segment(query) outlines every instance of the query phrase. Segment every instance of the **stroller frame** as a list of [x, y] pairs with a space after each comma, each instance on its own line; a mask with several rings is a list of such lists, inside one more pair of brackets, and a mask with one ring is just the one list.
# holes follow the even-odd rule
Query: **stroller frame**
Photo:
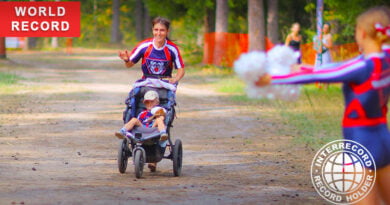
[[[166, 147], [161, 147], [159, 143], [160, 133], [156, 128], [149, 128], [139, 127], [135, 128], [120, 142], [118, 152], [118, 168], [120, 173], [125, 173], [128, 162], [128, 158], [132, 156], [136, 178], [141, 178], [143, 173], [143, 167], [145, 163], [156, 163], [164, 159], [169, 159], [173, 161], [173, 172], [174, 176], [180, 176], [181, 174], [183, 152], [182, 147], [182, 143], [180, 139], [177, 139], [173, 145], [170, 129], [173, 125], [172, 124], [175, 117], [175, 94], [171, 91], [164, 88], [138, 87], [129, 92], [129, 96], [126, 100], [126, 108], [123, 114], [123, 120], [125, 124], [132, 118], [137, 116], [141, 111], [145, 109], [143, 102], [143, 97], [146, 92], [150, 90], [156, 91], [160, 97], [160, 106], [164, 107], [167, 111], [164, 122], [166, 126], [166, 131], [168, 135], [168, 141]], [[169, 150], [169, 153], [166, 157], [164, 154], [168, 146]]]

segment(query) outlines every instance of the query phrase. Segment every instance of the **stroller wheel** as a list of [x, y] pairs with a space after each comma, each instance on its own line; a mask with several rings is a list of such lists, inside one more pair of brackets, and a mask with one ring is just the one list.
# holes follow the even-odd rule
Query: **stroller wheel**
[[118, 158], [117, 156], [118, 164], [118, 168], [120, 173], [125, 173], [127, 167], [128, 161], [128, 157], [129, 157], [127, 153], [129, 152], [128, 143], [126, 139], [123, 139], [120, 144], [119, 146], [118, 153]]
[[174, 176], [179, 176], [181, 175], [182, 163], [183, 153], [182, 148], [182, 144], [181, 140], [177, 139], [175, 142], [173, 149], [173, 170]]
[[142, 177], [144, 165], [145, 161], [143, 153], [141, 150], [136, 150], [134, 156], [134, 162], [135, 174], [136, 178], [140, 178]]

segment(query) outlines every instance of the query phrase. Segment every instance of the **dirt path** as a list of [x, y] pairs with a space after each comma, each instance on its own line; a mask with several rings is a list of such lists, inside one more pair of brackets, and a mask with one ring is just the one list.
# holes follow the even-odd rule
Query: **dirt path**
[[135, 180], [132, 164], [130, 162], [125, 175], [118, 172], [116, 158], [119, 140], [113, 137], [113, 132], [122, 126], [123, 101], [130, 88], [129, 84], [134, 81], [141, 75], [139, 69], [125, 70], [111, 51], [94, 52], [82, 50], [71, 56], [35, 52], [27, 54], [13, 53], [8, 55], [13, 61], [0, 63], [0, 71], [10, 71], [24, 77], [22, 84], [0, 96], [0, 204], [196, 204], [313, 204], [324, 203], [312, 187], [309, 175], [309, 169], [313, 153], [291, 144], [290, 137], [278, 134], [283, 127], [274, 116], [257, 107], [238, 105], [229, 100], [228, 96], [216, 93], [210, 87], [203, 85], [195, 78], [190, 76], [183, 80], [178, 90], [178, 119], [174, 121], [173, 135], [184, 142], [184, 157], [182, 177], [172, 177], [172, 161], [164, 160], [159, 164], [157, 173], [145, 172], [142, 179]]

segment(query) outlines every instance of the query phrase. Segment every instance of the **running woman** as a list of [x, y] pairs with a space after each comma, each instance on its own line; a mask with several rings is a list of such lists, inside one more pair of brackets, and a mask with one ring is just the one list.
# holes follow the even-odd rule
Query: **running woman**
[[[374, 187], [368, 196], [359, 202], [365, 204], [380, 204], [381, 197], [386, 204], [390, 204], [390, 134], [387, 125], [387, 105], [390, 93], [390, 54], [385, 46], [382, 51], [382, 45], [386, 43], [390, 40], [390, 10], [386, 7], [376, 7], [370, 9], [358, 16], [355, 34], [355, 38], [357, 43], [363, 52], [363, 56], [341, 63], [323, 65], [327, 68], [311, 71], [304, 71], [282, 76], [273, 76], [265, 75], [260, 78], [256, 85], [261, 86], [269, 84], [302, 84], [318, 82], [323, 82], [327, 83], [336, 82], [342, 82], [345, 101], [345, 110], [342, 125], [344, 138], [358, 142], [367, 148], [373, 156], [376, 164], [377, 181]], [[366, 167], [369, 169], [374, 167]]]
[[[178, 48], [168, 37], [170, 26], [169, 20], [161, 17], [157, 17], [152, 22], [152, 28], [153, 38], [146, 39], [141, 42], [130, 52], [127, 50], [119, 51], [119, 56], [124, 62], [126, 67], [129, 68], [135, 65], [138, 61], [142, 59], [142, 63], [141, 67], [143, 72], [143, 77], [132, 86], [136, 87], [139, 86], [151, 79], [151, 82], [168, 89], [175, 91], [177, 84], [183, 77], [185, 73], [183, 61]], [[156, 171], [157, 163], [149, 163], [148, 167], [152, 172]], [[177, 69], [176, 77], [172, 77], [172, 72], [174, 68]], [[161, 136], [161, 140], [166, 142], [166, 134]], [[165, 147], [165, 144], [161, 145]]]
[[[170, 27], [170, 23], [167, 19], [160, 17], [156, 17], [152, 22], [152, 26], [153, 38], [146, 39], [138, 44], [131, 52], [126, 51], [119, 51], [119, 56], [124, 62], [126, 67], [129, 68], [136, 64], [142, 58], [142, 66], [143, 75], [142, 79], [151, 78], [155, 78], [164, 79], [168, 80], [170, 84], [177, 84], [183, 77], [185, 73], [184, 68], [184, 64], [182, 59], [178, 48], [168, 37]], [[177, 69], [177, 73], [175, 77], [172, 77], [173, 66]]]

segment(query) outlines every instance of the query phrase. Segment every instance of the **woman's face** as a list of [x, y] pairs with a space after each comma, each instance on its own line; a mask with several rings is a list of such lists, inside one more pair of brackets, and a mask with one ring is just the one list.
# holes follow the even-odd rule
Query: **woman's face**
[[329, 25], [328, 24], [324, 24], [323, 27], [323, 33], [329, 33]]
[[153, 26], [153, 35], [155, 40], [158, 41], [165, 41], [169, 31], [164, 24], [158, 23]]
[[298, 33], [300, 29], [300, 26], [298, 24], [294, 24], [291, 29], [292, 32], [294, 33]]

